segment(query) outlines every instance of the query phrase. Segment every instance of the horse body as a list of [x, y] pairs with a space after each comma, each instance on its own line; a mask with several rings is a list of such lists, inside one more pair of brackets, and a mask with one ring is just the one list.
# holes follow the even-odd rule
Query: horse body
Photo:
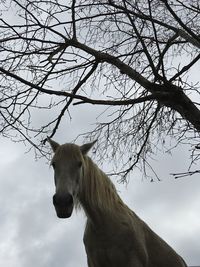
[[70, 217], [74, 203], [76, 207], [82, 206], [87, 216], [87, 221], [84, 236], [84, 241], [89, 267], [185, 267], [186, 265], [182, 258], [163, 240], [150, 229], [147, 224], [140, 219], [135, 213], [126, 206], [119, 196], [114, 185], [105, 173], [104, 174], [86, 154], [92, 146], [93, 142], [80, 147], [73, 144], [58, 145], [55, 141], [49, 140], [50, 143], [55, 153], [52, 160], [55, 170], [56, 193], [54, 196], [54, 203], [58, 217], [63, 218]]
[[[91, 267], [167, 267], [185, 267], [186, 265], [181, 257], [163, 240], [150, 229], [146, 223], [141, 220], [138, 216], [123, 203], [110, 179], [93, 163], [89, 157], [85, 158], [86, 166], [85, 174], [83, 177], [83, 185], [85, 185], [82, 190], [84, 196], [79, 195], [82, 207], [83, 207], [87, 215], [87, 222], [84, 237], [84, 242], [88, 258], [88, 266]], [[88, 188], [91, 183], [93, 183], [93, 187], [91, 193], [93, 195], [93, 199], [92, 203], [88, 203], [91, 197]], [[111, 192], [104, 193], [109, 188]], [[105, 202], [98, 201], [98, 199], [103, 199]], [[101, 178], [101, 186], [99, 183], [99, 178]], [[102, 206], [104, 202], [107, 206]], [[88, 197], [84, 197], [86, 193]], [[100, 191], [100, 185], [102, 189]]]
[[84, 236], [84, 242], [88, 259], [88, 266], [91, 267], [138, 267], [185, 267], [186, 265], [180, 256], [168, 245], [161, 239], [152, 232], [147, 229], [148, 227], [144, 224], [139, 226], [140, 235], [132, 229], [124, 229], [120, 226], [116, 227], [113, 227], [113, 231], [106, 233], [107, 230], [104, 226], [101, 230], [94, 228], [92, 224], [87, 223]]
[[[88, 267], [103, 267], [101, 266], [109, 267], [122, 267], [120, 266], [129, 267], [133, 266], [140, 267], [147, 266], [147, 252], [144, 246], [143, 248], [144, 237], [142, 232], [141, 235], [141, 239], [137, 238], [138, 233], [134, 232], [137, 230], [119, 221], [114, 223], [111, 217], [109, 221], [106, 225], [105, 221], [102, 225], [98, 227], [88, 220], [87, 223], [84, 236], [84, 242], [88, 259]], [[111, 221], [112, 225], [108, 226]]]

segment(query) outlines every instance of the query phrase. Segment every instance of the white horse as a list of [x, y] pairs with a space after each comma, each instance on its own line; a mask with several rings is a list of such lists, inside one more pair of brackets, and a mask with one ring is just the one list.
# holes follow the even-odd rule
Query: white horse
[[55, 172], [55, 182], [56, 192], [53, 198], [53, 203], [55, 207], [58, 218], [67, 218], [71, 216], [74, 206], [77, 207], [81, 206], [84, 210], [87, 217], [87, 222], [84, 235], [84, 241], [89, 267], [183, 267], [187, 266], [181, 257], [163, 240], [156, 234], [132, 211], [126, 206], [119, 196], [114, 185], [105, 173], [99, 169], [95, 163], [86, 155], [95, 142], [90, 143], [80, 146], [73, 144], [67, 144], [61, 145], [50, 139], [48, 139], [53, 150], [54, 154], [51, 164]]

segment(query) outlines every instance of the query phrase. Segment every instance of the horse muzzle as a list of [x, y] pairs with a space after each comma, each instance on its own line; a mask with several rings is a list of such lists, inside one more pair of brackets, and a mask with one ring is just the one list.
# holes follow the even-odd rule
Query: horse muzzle
[[73, 209], [73, 198], [71, 194], [68, 194], [64, 196], [60, 196], [57, 194], [56, 193], [53, 197], [53, 202], [56, 212], [57, 216], [60, 218], [69, 218], [71, 216]]

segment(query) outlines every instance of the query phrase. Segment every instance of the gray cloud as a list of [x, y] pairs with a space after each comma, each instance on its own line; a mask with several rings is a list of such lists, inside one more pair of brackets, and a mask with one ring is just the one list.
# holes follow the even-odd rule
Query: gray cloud
[[[43, 267], [58, 267], [67, 266], [71, 267], [86, 266], [86, 256], [82, 240], [85, 222], [85, 216], [81, 213], [74, 212], [72, 218], [65, 220], [59, 220], [56, 216], [52, 203], [52, 196], [54, 192], [53, 173], [44, 160], [35, 162], [31, 153], [27, 154], [23, 154], [23, 146], [7, 142], [2, 147], [1, 153], [5, 155], [0, 165], [0, 238], [0, 266], [13, 267], [30, 267], [34, 266]], [[180, 254], [182, 255], [189, 265], [198, 265], [200, 261], [200, 241], [199, 236], [200, 230], [199, 215], [200, 197], [199, 193], [200, 181], [198, 176], [176, 180], [169, 177], [169, 173], [176, 165], [173, 160], [174, 167], [171, 164], [171, 159], [166, 160], [165, 158], [159, 161], [158, 168], [163, 181], [151, 183], [146, 180], [142, 180], [139, 171], [133, 172], [127, 187], [122, 184], [116, 184], [119, 193], [125, 202], [162, 237]], [[180, 160], [182, 165], [186, 165], [186, 160], [182, 153], [174, 156]], [[62, 134], [61, 140], [65, 140], [65, 134]]]

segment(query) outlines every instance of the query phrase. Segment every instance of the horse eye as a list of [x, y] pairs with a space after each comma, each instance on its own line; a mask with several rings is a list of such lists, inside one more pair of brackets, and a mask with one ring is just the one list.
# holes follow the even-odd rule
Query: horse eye
[[54, 162], [51, 164], [54, 170], [55, 170], [55, 162]]
[[82, 166], [82, 161], [79, 161], [77, 165], [78, 165], [79, 168], [83, 167]]

